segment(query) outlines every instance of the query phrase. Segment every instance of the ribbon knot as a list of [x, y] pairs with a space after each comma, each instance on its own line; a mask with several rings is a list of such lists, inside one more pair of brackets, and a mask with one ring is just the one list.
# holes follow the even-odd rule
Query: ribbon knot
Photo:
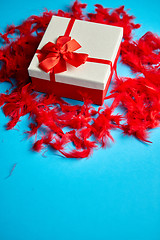
[[75, 39], [71, 39], [71, 37], [67, 36], [61, 36], [57, 39], [56, 43], [49, 42], [42, 47], [42, 49], [38, 50], [37, 50], [39, 62], [39, 66], [43, 71], [48, 72], [54, 70], [54, 74], [66, 71], [67, 69], [66, 63], [68, 63], [75, 67], [79, 67], [81, 65], [85, 63], [88, 57], [88, 54], [73, 52], [77, 50], [82, 47], [81, 46]]

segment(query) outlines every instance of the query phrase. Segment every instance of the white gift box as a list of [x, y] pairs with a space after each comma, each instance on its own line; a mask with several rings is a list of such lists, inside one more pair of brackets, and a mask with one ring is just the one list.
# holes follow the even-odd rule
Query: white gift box
[[[55, 78], [53, 82], [50, 75], [51, 74], [40, 69], [39, 65], [39, 61], [36, 52], [33, 58], [28, 69], [29, 74], [32, 80], [33, 87], [38, 91], [50, 93], [54, 93], [59, 96], [63, 97], [67, 97], [75, 99], [82, 100], [82, 96], [84, 93], [88, 95], [95, 104], [102, 104], [105, 96], [112, 76], [113, 70], [118, 58], [120, 50], [120, 46], [123, 35], [123, 28], [109, 25], [101, 24], [80, 20], [75, 20], [72, 27], [71, 27], [69, 36], [77, 41], [82, 47], [75, 52], [80, 53], [85, 53], [89, 55], [89, 58], [95, 59], [95, 62], [86, 61], [86, 62], [77, 68], [67, 63], [67, 71], [55, 74]], [[39, 45], [38, 50], [42, 49], [43, 46], [49, 42], [55, 43], [59, 36], [64, 36], [66, 30], [70, 23], [71, 19], [57, 16], [53, 16]], [[108, 64], [101, 62], [101, 60], [106, 60], [112, 62], [112, 67]]]

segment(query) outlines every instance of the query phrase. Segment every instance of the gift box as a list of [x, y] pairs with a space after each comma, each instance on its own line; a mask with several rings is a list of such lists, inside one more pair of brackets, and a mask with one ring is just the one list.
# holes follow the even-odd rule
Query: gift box
[[83, 95], [87, 96], [92, 100], [94, 104], [102, 105], [112, 77], [112, 75], [118, 59], [120, 51], [120, 46], [123, 34], [123, 28], [109, 25], [101, 24], [70, 18], [61, 17], [57, 16], [53, 16], [40, 43], [36, 52], [29, 66], [28, 71], [32, 81], [33, 88], [37, 91], [49, 93], [53, 93], [61, 97], [65, 97], [79, 100], [83, 100]]

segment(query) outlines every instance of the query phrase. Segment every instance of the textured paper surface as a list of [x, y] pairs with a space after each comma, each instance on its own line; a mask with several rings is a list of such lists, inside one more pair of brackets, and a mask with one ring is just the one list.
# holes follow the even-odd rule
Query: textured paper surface
[[[89, 54], [89, 57], [110, 60], [114, 65], [115, 58], [121, 42], [123, 34], [123, 28], [108, 25], [93, 23], [85, 21], [80, 20], [76, 20], [71, 31], [70, 36], [76, 40], [82, 46], [77, 52]], [[56, 74], [55, 77], [56, 82], [66, 83], [89, 88], [104, 90], [108, 80], [111, 70], [109, 65], [97, 63], [86, 62], [86, 63], [77, 68], [67, 64], [67, 71], [62, 73]], [[41, 41], [39, 45], [38, 49], [41, 49], [48, 41], [55, 42], [59, 36], [63, 36], [70, 20], [70, 18], [59, 17], [57, 16], [53, 16]], [[39, 63], [36, 53], [32, 60], [28, 70], [31, 77], [42, 78], [40, 79], [50, 80], [50, 74], [44, 72], [38, 67]]]

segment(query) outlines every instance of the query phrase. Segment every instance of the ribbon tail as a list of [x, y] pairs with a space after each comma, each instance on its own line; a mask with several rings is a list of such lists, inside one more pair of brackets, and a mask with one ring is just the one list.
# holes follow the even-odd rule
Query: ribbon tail
[[54, 68], [54, 72], [55, 74], [63, 72], [67, 70], [66, 61], [61, 57], [58, 63], [56, 64]]

